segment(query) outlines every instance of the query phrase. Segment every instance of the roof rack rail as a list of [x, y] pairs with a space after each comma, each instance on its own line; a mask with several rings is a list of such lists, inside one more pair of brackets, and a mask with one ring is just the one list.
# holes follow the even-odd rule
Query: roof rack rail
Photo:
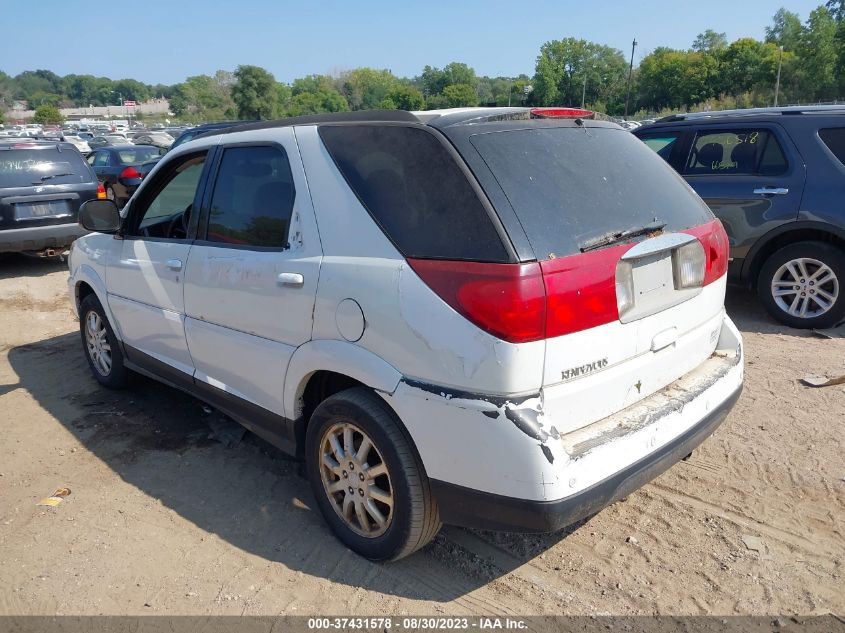
[[199, 135], [195, 138], [203, 138], [218, 135], [235, 133], [245, 131], [321, 123], [346, 122], [419, 122], [418, 118], [411, 113], [403, 110], [362, 110], [349, 112], [328, 113], [290, 117], [274, 120], [254, 122], [217, 130], [210, 130]]
[[688, 113], [679, 113], [660, 118], [655, 122], [660, 123], [711, 118], [771, 115], [831, 114], [845, 113], [845, 104], [838, 104], [834, 105], [819, 105], [771, 107], [723, 110]]

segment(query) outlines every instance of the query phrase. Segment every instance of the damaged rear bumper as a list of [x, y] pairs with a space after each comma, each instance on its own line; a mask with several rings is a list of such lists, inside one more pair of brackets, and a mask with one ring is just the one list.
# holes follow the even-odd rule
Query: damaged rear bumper
[[741, 386], [697, 424], [661, 448], [601, 481], [572, 496], [553, 501], [534, 501], [492, 494], [437, 480], [431, 480], [432, 491], [438, 503], [441, 519], [445, 523], [469, 528], [524, 532], [548, 532], [555, 531], [590, 516], [610, 504], [630, 494], [668, 469], [691, 452], [716, 430], [735, 404], [742, 390]]
[[404, 379], [393, 394], [382, 394], [405, 424], [420, 454], [445, 523], [477, 528], [536, 532], [553, 531], [590, 515], [648, 482], [692, 451], [718, 427], [740, 395], [744, 376], [742, 335], [725, 315], [715, 350], [707, 360], [662, 389], [617, 412], [563, 434], [556, 428], [565, 428], [567, 420], [543, 415], [543, 393], [508, 397], [475, 394]]

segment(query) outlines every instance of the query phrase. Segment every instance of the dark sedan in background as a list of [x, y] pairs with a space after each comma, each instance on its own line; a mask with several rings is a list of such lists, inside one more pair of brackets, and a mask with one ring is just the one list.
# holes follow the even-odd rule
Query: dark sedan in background
[[44, 256], [59, 255], [77, 237], [85, 232], [77, 223], [78, 211], [82, 203], [98, 197], [98, 184], [94, 173], [78, 150], [70, 143], [47, 141], [1, 139], [0, 144], [0, 252], [28, 252]]
[[87, 159], [93, 168], [99, 181], [103, 183], [107, 197], [115, 201], [119, 207], [123, 207], [141, 182], [143, 177], [141, 166], [158, 158], [161, 154], [161, 149], [152, 146], [124, 144], [98, 148]]

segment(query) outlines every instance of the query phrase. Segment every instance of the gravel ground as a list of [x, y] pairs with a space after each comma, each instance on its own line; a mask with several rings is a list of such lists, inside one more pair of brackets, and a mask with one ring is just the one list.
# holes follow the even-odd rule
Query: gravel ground
[[[446, 528], [428, 548], [396, 564], [372, 564], [349, 552], [333, 538], [316, 511], [297, 464], [251, 435], [230, 448], [208, 436], [219, 419], [196, 400], [147, 379], [136, 378], [128, 391], [113, 392], [100, 388], [88, 373], [66, 289], [65, 264], [8, 256], [0, 259], [0, 556], [0, 614], [514, 614], [798, 614], [845, 613], [845, 463], [844, 459], [845, 387], [807, 388], [798, 381], [808, 372], [845, 375], [845, 338], [829, 340], [773, 324], [747, 292], [729, 290], [728, 309], [745, 336], [747, 365], [745, 392], [727, 421], [695, 454], [631, 496], [562, 533], [534, 536], [488, 533]], [[57, 508], [35, 505], [61, 486], [72, 491]]]

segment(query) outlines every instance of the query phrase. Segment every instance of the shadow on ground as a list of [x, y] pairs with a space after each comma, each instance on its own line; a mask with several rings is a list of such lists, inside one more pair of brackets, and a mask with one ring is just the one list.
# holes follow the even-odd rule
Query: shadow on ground
[[[422, 552], [396, 563], [377, 565], [358, 558], [336, 541], [315, 509], [307, 482], [299, 474], [299, 464], [248, 433], [240, 444], [230, 449], [209, 438], [210, 412], [201, 402], [179, 391], [135, 375], [127, 391], [109, 391], [96, 384], [85, 361], [78, 334], [73, 333], [10, 349], [8, 358], [23, 387], [89, 450], [129, 483], [204, 530], [213, 533], [238, 548], [293, 569], [354, 587], [421, 600], [451, 601], [528, 562], [581, 527], [585, 522], [550, 535], [508, 535], [449, 529]], [[727, 308], [742, 331], [806, 335], [772, 322], [751, 294], [730, 290]], [[0, 394], [18, 386], [0, 385]]]
[[25, 277], [40, 277], [51, 273], [69, 270], [66, 258], [53, 257], [45, 258], [14, 253], [0, 253], [0, 280]]
[[413, 599], [443, 602], [454, 600], [525, 563], [570, 534], [577, 526], [553, 535], [542, 535], [521, 541], [510, 554], [485, 545], [477, 533], [449, 530], [422, 551], [397, 563], [374, 564], [357, 557], [334, 538], [314, 506], [308, 482], [300, 475], [300, 463], [249, 433], [233, 448], [209, 438], [210, 425], [217, 414], [193, 397], [144, 377], [134, 375], [127, 390], [113, 391], [100, 387], [91, 376], [76, 332], [9, 349], [8, 359], [20, 382], [14, 385], [0, 385], [0, 395], [22, 386], [85, 447], [127, 482], [202, 529], [215, 534], [237, 548], [298, 571], [346, 585]]

